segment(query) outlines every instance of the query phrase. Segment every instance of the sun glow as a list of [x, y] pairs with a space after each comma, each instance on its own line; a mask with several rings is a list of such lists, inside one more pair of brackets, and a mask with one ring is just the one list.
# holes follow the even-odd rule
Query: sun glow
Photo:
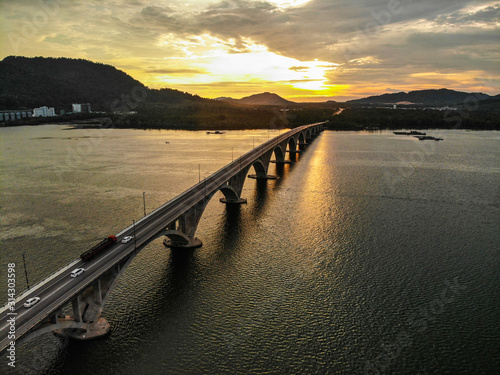
[[[302, 61], [269, 51], [267, 47], [253, 42], [249, 39], [235, 40], [223, 40], [210, 35], [194, 35], [187, 38], [177, 39], [172, 33], [164, 36], [160, 43], [172, 50], [170, 56], [141, 78], [153, 87], [162, 87], [167, 86], [197, 93], [202, 96], [209, 97], [226, 96], [231, 95], [231, 89], [240, 86], [256, 86], [255, 93], [267, 90], [278, 91], [282, 88], [281, 94], [290, 96], [290, 92], [299, 91], [302, 96], [309, 94], [316, 96], [323, 94], [327, 95], [332, 91], [332, 86], [328, 84], [327, 74], [336, 69], [338, 65], [318, 60], [310, 61]], [[212, 88], [217, 85], [221, 86], [215, 92]], [[220, 92], [225, 88], [228, 92]]]
[[279, 7], [282, 8], [287, 8], [301, 6], [310, 2], [312, 0], [269, 0], [269, 2], [273, 3]]

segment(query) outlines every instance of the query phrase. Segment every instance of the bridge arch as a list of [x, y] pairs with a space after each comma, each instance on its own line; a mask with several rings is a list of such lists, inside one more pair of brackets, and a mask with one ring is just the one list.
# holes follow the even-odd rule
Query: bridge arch
[[256, 177], [259, 178], [265, 178], [267, 175], [267, 168], [260, 159], [257, 159], [252, 165], [256, 173]]
[[228, 184], [223, 186], [218, 190], [221, 191], [226, 199], [226, 200], [230, 201], [234, 201], [239, 199], [240, 198], [238, 193], [235, 188]]
[[285, 153], [281, 146], [279, 145], [278, 145], [274, 148], [273, 152], [275, 156], [275, 160], [278, 162], [284, 162], [285, 160]]
[[305, 144], [306, 142], [307, 135], [304, 135], [304, 132], [300, 132], [298, 136], [298, 143], [301, 144]]

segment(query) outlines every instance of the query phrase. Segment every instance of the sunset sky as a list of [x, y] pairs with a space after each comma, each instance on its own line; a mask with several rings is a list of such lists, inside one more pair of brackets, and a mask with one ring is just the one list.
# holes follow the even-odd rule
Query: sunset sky
[[152, 88], [168, 87], [210, 98], [225, 96], [239, 98], [269, 90], [293, 101], [309, 101], [342, 100], [393, 92], [444, 87], [464, 91], [479, 91], [492, 95], [500, 94], [500, 1], [434, 0], [187, 0], [120, 1], [81, 0], [0, 0], [0, 60], [9, 55], [82, 58], [115, 66]]

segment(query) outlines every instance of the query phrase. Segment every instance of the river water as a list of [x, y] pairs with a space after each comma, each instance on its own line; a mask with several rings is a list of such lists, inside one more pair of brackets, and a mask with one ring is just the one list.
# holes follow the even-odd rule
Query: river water
[[[445, 141], [422, 141], [388, 132], [323, 132], [293, 164], [278, 168], [272, 163], [270, 172], [281, 177], [263, 184], [247, 178], [242, 195], [249, 203], [234, 209], [219, 203], [217, 194], [208, 205], [196, 233], [205, 246], [192, 252], [171, 252], [158, 238], [141, 251], [121, 277], [103, 312], [113, 328], [110, 336], [89, 343], [68, 342], [47, 334], [17, 346], [15, 371], [8, 367], [5, 355], [0, 356], [0, 373], [11, 374], [344, 374], [500, 374], [500, 265], [499, 238], [500, 132], [430, 131]], [[276, 135], [277, 131], [235, 131], [209, 136], [205, 132], [77, 129], [67, 126], [49, 126], [1, 128], [1, 208], [0, 301], [7, 298], [6, 264], [17, 263], [17, 291], [26, 288], [21, 255], [25, 253], [29, 280], [32, 285], [72, 260], [101, 238], [119, 231], [144, 215], [143, 192], [148, 213], [249, 150]]]

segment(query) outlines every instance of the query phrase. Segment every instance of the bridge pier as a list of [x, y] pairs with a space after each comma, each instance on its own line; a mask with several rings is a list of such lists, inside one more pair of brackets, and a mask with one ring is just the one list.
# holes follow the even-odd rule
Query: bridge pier
[[176, 242], [168, 237], [164, 239], [163, 243], [166, 247], [174, 249], [186, 249], [186, 250], [199, 248], [203, 246], [203, 244], [201, 240], [195, 237], [196, 238], [190, 239], [187, 243], [185, 242]]
[[[250, 168], [250, 166], [243, 169], [229, 180], [227, 184], [220, 189], [224, 196], [223, 198], [220, 198], [220, 202], [226, 204], [246, 204], [248, 199], [241, 198], [241, 194], [246, 176]], [[265, 169], [257, 169], [258, 172], [265, 173]], [[260, 164], [262, 167], [263, 168], [262, 164]]]
[[260, 180], [274, 180], [278, 178], [277, 176], [271, 175], [261, 176], [254, 174], [250, 175], [248, 175], [248, 178]]
[[286, 160], [282, 161], [281, 161], [274, 160], [270, 162], [278, 165], [293, 164], [294, 162], [290, 160]]
[[62, 336], [77, 340], [89, 340], [98, 338], [109, 334], [111, 328], [109, 323], [101, 314], [104, 305], [119, 277], [123, 272], [127, 265], [131, 262], [135, 255], [134, 254], [123, 260], [83, 290], [71, 301], [72, 311], [72, 315], [62, 315], [62, 308], [56, 312], [54, 334], [58, 336]]
[[226, 204], [245, 204], [247, 203], [247, 199], [243, 198], [241, 198], [234, 200], [229, 199], [225, 198], [220, 198], [220, 202]]
[[[105, 318], [101, 317], [97, 321], [92, 324], [87, 324], [80, 328], [63, 328], [54, 330], [54, 335], [61, 337], [65, 337], [76, 340], [90, 340], [99, 338], [107, 335], [111, 332], [111, 327], [108, 321]], [[71, 317], [68, 316], [64, 319], [59, 319], [59, 324], [75, 322]]]

